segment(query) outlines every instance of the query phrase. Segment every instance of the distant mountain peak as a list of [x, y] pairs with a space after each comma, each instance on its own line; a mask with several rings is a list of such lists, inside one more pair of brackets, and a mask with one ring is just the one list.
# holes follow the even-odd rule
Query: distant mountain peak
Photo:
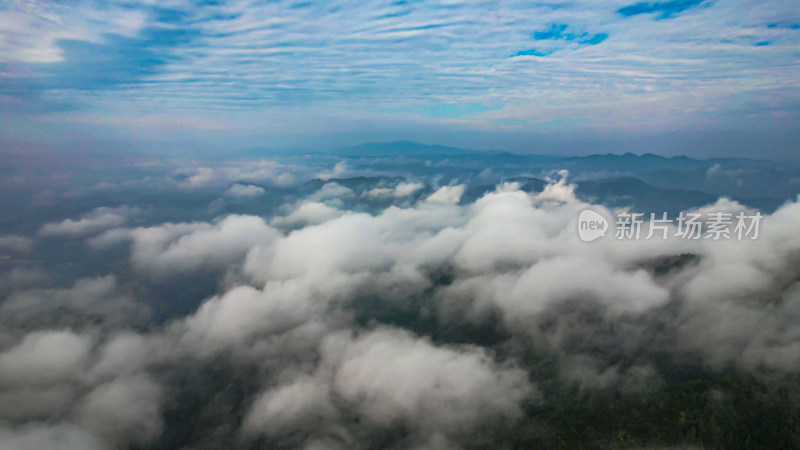
[[344, 147], [333, 151], [333, 154], [359, 156], [432, 156], [474, 154], [475, 152], [455, 147], [423, 144], [411, 141], [394, 141], [390, 142], [367, 143], [355, 146]]

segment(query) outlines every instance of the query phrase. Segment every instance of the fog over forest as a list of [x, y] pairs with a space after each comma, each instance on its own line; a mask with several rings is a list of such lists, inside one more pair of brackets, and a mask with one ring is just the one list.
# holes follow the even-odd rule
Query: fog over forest
[[[432, 147], [406, 142], [285, 155], [258, 148], [223, 158], [154, 158], [144, 155], [104, 159], [90, 154], [60, 155], [63, 159], [8, 153], [0, 188], [0, 449], [132, 449], [299, 448], [313, 449], [626, 448], [792, 448], [800, 445], [800, 327], [800, 202], [799, 168], [766, 161], [625, 155], [546, 157]], [[665, 239], [580, 241], [575, 230], [578, 214], [588, 207], [610, 216], [623, 212], [666, 213], [673, 219], [681, 211], [763, 214], [757, 239], [681, 239], [673, 222]]]

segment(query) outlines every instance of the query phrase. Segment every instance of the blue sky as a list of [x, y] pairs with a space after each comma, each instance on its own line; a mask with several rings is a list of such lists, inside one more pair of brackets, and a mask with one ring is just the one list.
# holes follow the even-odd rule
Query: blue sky
[[797, 153], [800, 104], [800, 12], [796, 0], [680, 0], [637, 2], [628, 0], [538, 1], [215, 1], [153, 0], [67, 2], [0, 0], [0, 117], [5, 124], [0, 131], [3, 145], [71, 145], [88, 142], [168, 149], [172, 146], [246, 147], [337, 146], [367, 141], [408, 139], [442, 144], [536, 152], [652, 151], [701, 155], [762, 153], [768, 156], [791, 157]]

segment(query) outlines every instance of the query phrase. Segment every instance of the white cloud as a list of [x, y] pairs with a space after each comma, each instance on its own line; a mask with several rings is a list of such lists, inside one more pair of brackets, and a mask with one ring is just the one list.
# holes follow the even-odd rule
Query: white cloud
[[412, 196], [416, 192], [425, 187], [424, 184], [417, 182], [408, 182], [410, 183], [401, 182], [394, 186], [380, 186], [366, 191], [362, 193], [362, 196], [376, 198], [404, 198]]
[[[463, 188], [448, 186], [437, 201], [423, 201], [370, 214], [338, 210], [336, 215], [285, 233], [273, 229], [259, 216], [230, 216], [212, 221], [112, 230], [90, 241], [96, 247], [123, 240], [131, 244], [131, 265], [141, 273], [166, 277], [214, 270], [227, 272], [216, 293], [203, 301], [193, 313], [148, 331], [102, 330], [81, 335], [71, 331], [35, 331], [26, 335], [0, 329], [0, 407], [24, 401], [27, 406], [1, 416], [10, 420], [54, 422], [73, 415], [82, 429], [117, 445], [155, 438], [163, 426], [158, 418], [170, 385], [159, 383], [150, 369], [191, 371], [199, 365], [232, 363], [232, 372], [257, 373], [260, 394], [243, 402], [243, 434], [265, 439], [288, 435], [298, 437], [297, 445], [354, 447], [360, 438], [398, 425], [412, 434], [404, 444], [411, 448], [458, 446], [476, 430], [519, 417], [523, 403], [536, 402], [536, 389], [517, 357], [519, 350], [553, 358], [560, 381], [584, 389], [617, 389], [636, 393], [659, 381], [654, 355], [699, 356], [714, 369], [735, 366], [754, 375], [792, 375], [800, 363], [800, 336], [795, 325], [800, 318], [800, 298], [795, 269], [799, 250], [800, 203], [790, 203], [764, 218], [759, 240], [694, 241], [677, 238], [632, 243], [608, 239], [590, 245], [580, 242], [574, 231], [576, 215], [585, 207], [563, 177], [541, 195], [523, 193], [515, 183], [504, 184], [471, 204], [458, 204]], [[382, 318], [368, 307], [419, 318], [436, 327], [480, 326], [510, 338], [494, 349], [436, 341], [381, 324]], [[120, 288], [113, 276], [80, 280], [67, 289], [36, 289], [14, 292], [4, 305], [27, 304], [34, 310], [47, 307], [45, 299], [57, 304], [95, 305], [118, 297]], [[323, 205], [353, 193], [335, 184], [329, 184], [292, 206]], [[737, 210], [742, 205], [722, 199], [706, 208]], [[28, 431], [22, 427], [0, 433], [0, 439], [18, 439]]]
[[30, 1], [18, 1], [5, 6], [0, 24], [0, 61], [18, 63], [52, 63], [63, 61], [63, 51], [58, 41], [70, 39], [87, 42], [100, 42], [105, 34], [112, 33], [128, 37], [136, 36], [146, 22], [144, 12], [127, 8], [116, 7], [95, 9], [86, 4], [50, 5], [46, 6]]
[[448, 203], [455, 204], [459, 203], [465, 189], [465, 185], [457, 185], [453, 186], [444, 186], [440, 188], [428, 197], [427, 197], [425, 201], [431, 203]]
[[70, 219], [66, 219], [60, 222], [46, 224], [40, 229], [39, 234], [45, 237], [66, 237], [73, 238], [89, 236], [95, 234], [124, 225], [131, 216], [138, 213], [138, 209], [124, 206], [113, 208], [99, 207], [77, 220]]
[[[797, 204], [789, 204], [764, 220], [759, 240], [717, 242], [670, 239], [631, 243], [609, 239], [587, 246], [575, 237], [574, 220], [585, 205], [575, 198], [573, 188], [561, 178], [542, 194], [530, 195], [508, 184], [468, 205], [457, 206], [448, 192], [446, 203], [425, 201], [406, 208], [391, 207], [375, 215], [348, 212], [285, 234], [270, 234], [268, 239], [243, 243], [239, 258], [245, 258], [241, 275], [251, 286], [239, 286], [211, 298], [180, 326], [184, 340], [211, 351], [244, 345], [252, 351], [270, 351], [268, 342], [323, 320], [334, 311], [351, 310], [354, 299], [372, 296], [390, 304], [425, 294], [432, 299], [429, 305], [442, 321], [466, 321], [482, 323], [490, 317], [500, 318], [500, 326], [549, 350], [560, 353], [575, 335], [590, 336], [603, 324], [626, 318], [642, 321], [680, 300], [685, 306], [674, 311], [677, 337], [685, 349], [698, 345], [721, 360], [753, 368], [756, 360], [778, 371], [794, 358], [777, 354], [792, 353], [793, 337], [783, 326], [794, 315], [795, 297], [788, 292], [774, 293], [776, 280], [788, 280], [785, 268], [791, 265]], [[676, 266], [668, 275], [658, 274], [650, 267], [656, 261], [691, 253], [701, 262]], [[454, 275], [447, 285], [435, 285], [426, 274], [444, 267]], [[746, 299], [780, 296], [780, 307], [770, 310]], [[568, 327], [569, 321], [578, 321], [590, 310], [598, 322], [584, 327]], [[342, 323], [328, 323], [303, 342], [311, 346], [329, 324], [335, 329]], [[737, 204], [722, 200], [713, 207], [738, 208]], [[161, 250], [138, 262], [158, 260]], [[747, 340], [757, 328], [762, 339]], [[623, 335], [613, 345], [628, 345]], [[758, 322], [777, 324], [768, 328], [756, 326]], [[191, 230], [211, 228], [194, 224]]]
[[285, 227], [315, 225], [319, 224], [344, 214], [344, 212], [320, 202], [305, 202], [300, 204], [297, 208], [288, 215], [275, 217], [271, 222], [272, 226]]
[[258, 197], [266, 193], [265, 189], [259, 186], [251, 185], [234, 184], [226, 191], [226, 195], [231, 196], [237, 198], [253, 198]]
[[16, 422], [47, 420], [52, 417], [61, 416], [68, 412], [75, 402], [77, 395], [73, 386], [66, 384], [57, 384], [52, 386], [17, 387], [0, 393], [0, 418]]
[[423, 183], [415, 182], [410, 182], [408, 183], [400, 183], [395, 187], [393, 192], [394, 196], [399, 198], [411, 196], [416, 192], [424, 187]]
[[114, 274], [100, 277], [78, 279], [72, 286], [68, 288], [19, 290], [12, 293], [0, 306], [0, 310], [7, 318], [19, 322], [29, 320], [44, 311], [65, 308], [103, 315], [108, 319], [138, 321], [148, 316], [148, 311], [146, 307], [138, 303], [129, 295], [120, 291]]
[[731, 214], [731, 217], [735, 217], [739, 213], [745, 213], [748, 215], [753, 215], [756, 211], [747, 207], [739, 202], [730, 199], [726, 197], [720, 197], [714, 204], [708, 205], [690, 210], [687, 212], [701, 214], [701, 220], [705, 220], [708, 219], [708, 214], [717, 213]]
[[36, 242], [29, 238], [24, 236], [14, 235], [7, 235], [5, 236], [0, 236], [0, 250], [4, 250], [19, 253], [29, 253], [33, 248]]
[[7, 386], [33, 386], [74, 380], [81, 375], [88, 358], [92, 343], [89, 338], [67, 331], [42, 331], [28, 334], [20, 343], [0, 354], [0, 385]]
[[0, 447], [17, 450], [111, 450], [108, 446], [99, 439], [81, 428], [68, 424], [57, 424], [53, 425], [37, 424], [11, 429], [0, 426]]
[[171, 349], [167, 342], [159, 335], [142, 335], [124, 331], [108, 337], [104, 343], [97, 349], [93, 366], [88, 370], [87, 377], [93, 380], [109, 380], [114, 378], [134, 375], [143, 371], [152, 363], [166, 359]]
[[179, 223], [143, 228], [112, 230], [91, 240], [90, 245], [95, 248], [103, 248], [122, 241], [131, 241], [131, 259], [134, 267], [143, 272], [158, 276], [202, 270], [219, 270], [243, 260], [248, 251], [253, 247], [260, 244], [267, 245], [281, 235], [265, 223], [263, 219], [254, 216], [232, 215], [220, 219], [212, 223]]
[[380, 329], [355, 338], [345, 335], [334, 335], [324, 343], [323, 361], [333, 369], [333, 389], [346, 400], [353, 403], [358, 411], [370, 422], [386, 426], [401, 422], [421, 428], [455, 432], [467, 431], [483, 423], [513, 419], [521, 414], [519, 403], [534, 392], [523, 370], [500, 367], [481, 349], [469, 347], [452, 348], [435, 346], [427, 341], [400, 330]]
[[348, 172], [350, 169], [345, 160], [343, 160], [336, 163], [330, 171], [319, 174], [317, 178], [324, 181], [341, 176]]
[[230, 348], [240, 345], [256, 336], [267, 336], [284, 332], [303, 324], [313, 315], [314, 307], [304, 286], [287, 283], [282, 285], [270, 286], [270, 289], [262, 291], [249, 286], [235, 287], [222, 295], [213, 297], [205, 301], [195, 314], [187, 318], [183, 326], [183, 339], [186, 344], [203, 352], [214, 351], [223, 346]]
[[250, 410], [243, 425], [245, 433], [262, 433], [270, 435], [275, 435], [281, 433], [289, 433], [298, 429], [307, 430], [319, 426], [320, 422], [335, 420], [338, 412], [332, 401], [328, 387], [324, 382], [308, 377], [299, 377], [290, 383], [267, 391], [258, 396]]
[[[123, 7], [86, 3], [42, 7], [33, 2], [13, 2], [4, 10], [0, 50], [6, 62], [55, 63], [64, 58], [64, 42], [113, 43], [113, 36], [135, 37], [168, 62], [144, 82], [95, 98], [81, 88], [60, 92], [70, 99], [107, 107], [84, 115], [77, 121], [115, 123], [121, 128], [151, 129], [155, 123], [174, 133], [174, 127], [191, 122], [206, 131], [220, 127], [221, 116], [230, 117], [223, 127], [257, 135], [252, 141], [261, 142], [266, 127], [277, 136], [323, 129], [342, 134], [342, 123], [363, 132], [379, 124], [432, 122], [464, 128], [497, 130], [520, 129], [565, 132], [563, 116], [582, 126], [580, 130], [567, 124], [566, 133], [608, 128], [661, 130], [688, 127], [708, 118], [724, 122], [729, 128], [761, 119], [753, 111], [770, 110], [782, 117], [794, 117], [797, 83], [791, 62], [799, 38], [790, 26], [767, 26], [799, 22], [792, 0], [766, 0], [756, 13], [747, 0], [707, 2], [662, 21], [654, 13], [627, 18], [616, 11], [635, 2], [627, 0], [570, 2], [569, 8], [544, 2], [511, 2], [500, 8], [490, 2], [434, 3], [419, 5], [349, 2], [301, 8], [247, 0], [197, 7], [185, 1], [169, 3], [186, 20], [187, 36], [203, 45], [165, 45], [140, 33], [174, 26], [153, 10], [152, 2], [134, 2]], [[534, 40], [532, 33], [549, 30], [553, 24], [565, 24], [571, 36], [609, 35], [600, 45], [579, 45], [580, 39]], [[450, 115], [441, 116], [442, 107], [454, 104], [478, 105], [489, 110]], [[141, 106], [141, 99], [164, 99], [165, 111], [155, 115]], [[108, 102], [124, 106], [124, 112], [108, 118]], [[244, 90], [252, 94], [247, 109], [235, 102]], [[193, 188], [209, 179], [201, 173], [185, 187]], [[547, 56], [511, 56], [522, 52], [547, 52]], [[282, 25], [283, 33], [269, 31], [276, 22]], [[23, 76], [24, 86], [40, 81]], [[197, 95], [198, 82], [208, 95]], [[348, 73], [344, 81], [331, 73]], [[387, 65], [387, 48], [392, 59]]]
[[562, 170], [557, 173], [561, 177], [555, 182], [551, 182], [546, 185], [542, 192], [538, 193], [535, 197], [535, 201], [540, 204], [544, 204], [552, 202], [577, 202], [575, 194], [576, 185], [567, 183], [567, 178], [569, 174], [567, 170]]
[[[284, 171], [285, 167], [274, 161], [266, 160], [240, 162], [230, 161], [215, 167], [186, 167], [175, 171], [174, 175], [187, 176], [178, 185], [179, 189], [190, 190], [204, 189], [233, 183], [269, 183], [280, 186], [284, 186], [293, 183], [293, 178], [291, 174]], [[229, 189], [228, 193], [232, 195], [241, 194], [243, 188], [233, 188], [233, 192]], [[253, 186], [248, 189], [252, 195], [257, 187]]]
[[78, 421], [81, 426], [106, 440], [120, 446], [135, 444], [143, 444], [151, 441], [159, 436], [163, 427], [160, 408], [161, 388], [151, 380], [141, 375], [117, 379], [97, 387], [85, 397], [78, 408]]
[[342, 199], [354, 196], [355, 194], [353, 190], [334, 182], [327, 182], [316, 192], [309, 196], [304, 200], [308, 201], [329, 202], [337, 202]]

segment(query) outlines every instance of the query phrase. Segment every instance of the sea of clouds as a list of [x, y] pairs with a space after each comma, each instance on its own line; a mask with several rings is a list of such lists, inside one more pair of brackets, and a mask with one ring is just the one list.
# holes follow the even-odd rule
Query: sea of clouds
[[[0, 279], [6, 298], [0, 305], [0, 448], [108, 449], [155, 445], [165, 433], [165, 412], [186, 397], [186, 384], [197, 383], [203, 403], [226, 405], [202, 424], [233, 446], [263, 442], [311, 449], [362, 448], [455, 448], [502, 431], [543, 399], [540, 375], [531, 369], [532, 354], [555, 362], [557, 382], [587, 390], [607, 389], [638, 393], [659, 388], [662, 378], [660, 360], [693, 361], [712, 371], [730, 368], [777, 384], [796, 377], [800, 363], [800, 233], [800, 202], [790, 202], [764, 218], [758, 239], [709, 241], [676, 238], [630, 241], [607, 239], [587, 245], [576, 237], [575, 219], [587, 207], [564, 177], [537, 193], [523, 193], [515, 183], [505, 183], [471, 203], [461, 203], [464, 185], [443, 186], [430, 195], [373, 213], [345, 210], [339, 197], [353, 192], [331, 181], [306, 198], [284, 206], [279, 216], [229, 215], [206, 221], [136, 226], [129, 220], [141, 211], [130, 207], [98, 208], [80, 217], [42, 226], [39, 239], [73, 239], [94, 255], [124, 249], [127, 255], [121, 264], [62, 287], [37, 287], [40, 272], [18, 269]], [[123, 272], [145, 283], [163, 283], [193, 275], [216, 277], [217, 290], [192, 310], [159, 323], [148, 322], [153, 306], [117, 277]], [[236, 402], [224, 402], [203, 380], [210, 371], [240, 392]], [[410, 183], [365, 194], [406, 198], [421, 187]], [[9, 251], [26, 252], [32, 239], [17, 236], [0, 241]], [[707, 210], [741, 210], [742, 205], [724, 199]], [[264, 193], [234, 185], [228, 194], [249, 197]]]

